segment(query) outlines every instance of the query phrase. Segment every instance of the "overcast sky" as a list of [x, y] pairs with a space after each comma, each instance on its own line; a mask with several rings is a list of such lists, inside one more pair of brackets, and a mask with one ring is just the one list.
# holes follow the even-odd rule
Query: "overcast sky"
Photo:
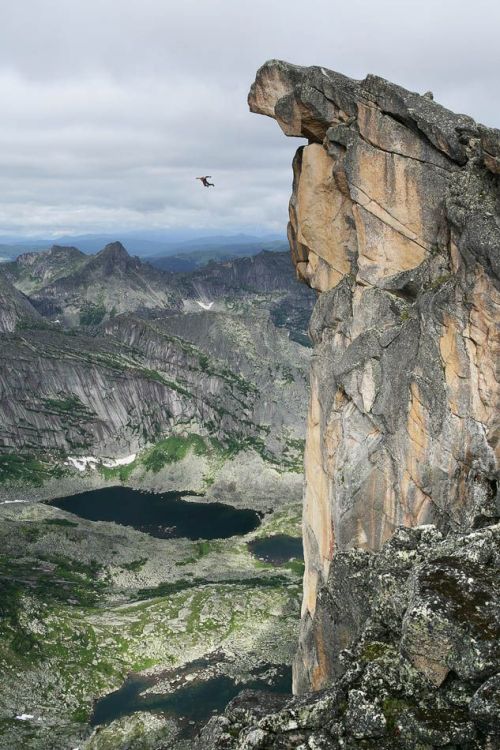
[[[264, 233], [285, 231], [291, 179], [290, 160], [300, 141], [286, 138], [272, 120], [248, 113], [246, 97], [258, 66], [273, 57], [304, 65], [318, 64], [361, 79], [370, 71], [417, 91], [432, 89], [438, 102], [490, 125], [500, 126], [499, 55], [500, 3], [496, 0], [305, 0], [14, 0], [4, 0], [0, 7], [0, 234], [44, 235], [189, 227], [201, 231], [214, 228], [225, 233], [260, 228]], [[217, 188], [204, 189], [193, 178], [201, 174], [211, 174]]]

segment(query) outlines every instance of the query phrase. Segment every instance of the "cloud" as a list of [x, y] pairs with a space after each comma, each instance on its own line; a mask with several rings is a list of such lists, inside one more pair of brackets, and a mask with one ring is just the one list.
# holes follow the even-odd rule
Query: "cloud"
[[[48, 233], [176, 226], [208, 227], [232, 230], [258, 224], [264, 229], [285, 228], [291, 177], [290, 160], [300, 141], [285, 138], [274, 122], [247, 113], [246, 94], [258, 67], [268, 58], [278, 57], [302, 64], [321, 64], [360, 79], [372, 71], [414, 90], [433, 90], [438, 101], [458, 111], [464, 111], [489, 124], [499, 123], [500, 105], [496, 96], [498, 65], [497, 38], [500, 10], [493, 0], [476, 0], [473, 15], [462, 0], [334, 1], [312, 0], [306, 5], [295, 0], [186, 0], [182, 3], [163, 0], [26, 0], [0, 8], [0, 94], [2, 105], [0, 132], [0, 232]], [[202, 173], [213, 174], [216, 190], [203, 190], [193, 178]]]

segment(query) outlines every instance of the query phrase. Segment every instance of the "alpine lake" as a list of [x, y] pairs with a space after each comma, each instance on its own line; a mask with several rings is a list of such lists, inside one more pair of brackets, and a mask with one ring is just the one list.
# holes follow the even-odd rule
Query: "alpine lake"
[[300, 532], [301, 506], [283, 503], [267, 514], [178, 492], [153, 493], [116, 485], [42, 502], [0, 505], [0, 580], [3, 587], [0, 664], [9, 686], [0, 692], [0, 748], [108, 750], [126, 748], [190, 748], [193, 737], [212, 715], [220, 713], [243, 688], [278, 693], [291, 693], [291, 664], [296, 646], [303, 568]]

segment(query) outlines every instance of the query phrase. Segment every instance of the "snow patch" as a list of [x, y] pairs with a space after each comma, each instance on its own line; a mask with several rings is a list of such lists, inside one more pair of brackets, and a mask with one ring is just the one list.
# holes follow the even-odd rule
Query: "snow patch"
[[196, 299], [197, 304], [203, 309], [206, 310], [210, 310], [215, 302], [212, 301], [208, 303], [207, 303], [197, 300]]
[[108, 468], [113, 468], [119, 466], [128, 465], [134, 462], [138, 454], [134, 453], [122, 458], [110, 459], [105, 459], [101, 461], [103, 465]]
[[69, 465], [81, 472], [85, 471], [89, 467], [95, 468], [95, 466], [99, 463], [99, 459], [95, 457], [91, 456], [81, 457], [75, 457], [69, 456], [65, 462], [66, 465]]
[[20, 499], [16, 499], [14, 500], [7, 500], [0, 502], [0, 505], [3, 504], [22, 503], [26, 503], [30, 501]]
[[34, 719], [34, 715], [24, 713], [16, 716], [15, 715], [15, 719], [18, 720], [25, 721]]
[[92, 456], [84, 456], [80, 457], [68, 456], [65, 464], [73, 467], [82, 472], [89, 468], [96, 468], [96, 466], [100, 464], [107, 468], [111, 468], [131, 464], [136, 458], [137, 454], [133, 453], [126, 457], [111, 459], [103, 459]]

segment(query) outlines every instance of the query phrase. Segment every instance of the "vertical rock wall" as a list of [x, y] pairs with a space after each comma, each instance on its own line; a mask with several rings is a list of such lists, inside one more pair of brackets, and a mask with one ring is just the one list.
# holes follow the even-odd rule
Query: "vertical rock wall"
[[305, 463], [304, 539], [306, 567], [301, 636], [294, 672], [295, 692], [323, 688], [341, 669], [337, 654], [355, 638], [358, 603], [338, 607], [331, 594], [331, 562], [336, 550], [355, 548], [379, 549], [397, 527], [434, 523], [444, 532], [477, 527], [497, 517], [498, 419], [498, 325], [500, 230], [500, 131], [486, 128], [433, 102], [432, 95], [419, 96], [371, 75], [360, 83], [323, 68], [303, 68], [272, 60], [260, 69], [249, 96], [250, 110], [276, 118], [284, 133], [309, 140], [296, 153], [288, 235], [298, 277], [320, 293], [309, 328], [314, 342]]

